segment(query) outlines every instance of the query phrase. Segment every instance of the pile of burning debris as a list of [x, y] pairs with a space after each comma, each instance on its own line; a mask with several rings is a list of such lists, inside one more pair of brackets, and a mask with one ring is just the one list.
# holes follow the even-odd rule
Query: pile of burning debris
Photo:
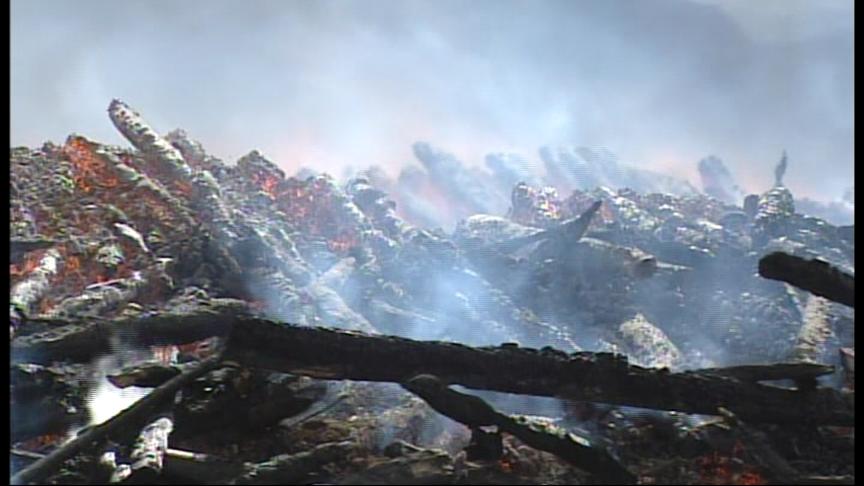
[[[419, 228], [399, 215], [396, 204], [367, 176], [339, 184], [329, 176], [290, 177], [256, 151], [227, 166], [180, 130], [161, 136], [127, 105], [115, 99], [109, 107], [110, 119], [135, 149], [107, 146], [74, 134], [62, 145], [11, 149], [11, 373], [13, 482], [86, 483], [231, 484], [525, 484], [840, 484], [854, 481], [853, 232], [795, 212], [793, 196], [782, 184], [738, 207], [701, 195], [644, 194], [601, 187], [561, 197], [555, 190], [517, 181], [507, 217], [478, 213], [459, 222], [453, 233]], [[419, 146], [420, 155], [433, 160], [429, 147]]]

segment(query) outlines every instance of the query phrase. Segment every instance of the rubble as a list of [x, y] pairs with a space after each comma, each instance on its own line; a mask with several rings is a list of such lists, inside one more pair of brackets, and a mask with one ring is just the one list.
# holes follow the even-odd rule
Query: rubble
[[[743, 195], [717, 161], [701, 162], [705, 195], [685, 182], [621, 163], [608, 151], [549, 146], [539, 152], [546, 175], [519, 154], [492, 154], [478, 168], [424, 142], [413, 147], [421, 166], [406, 168], [395, 180], [373, 167], [343, 182], [312, 170], [293, 174], [254, 149], [234, 163], [221, 161], [181, 129], [162, 136], [128, 105], [114, 99], [108, 117], [133, 148], [109, 146], [73, 133], [62, 145], [10, 149], [11, 329], [14, 482], [104, 482], [110, 479], [170, 483], [327, 482], [337, 484], [407, 483], [586, 484], [596, 481], [600, 462], [630, 473], [605, 480], [641, 483], [763, 483], [849, 480], [854, 439], [854, 240], [851, 227], [837, 227], [803, 211], [777, 170], [777, 184], [761, 195]], [[133, 406], [97, 425], [88, 395], [95, 387], [153, 389]], [[442, 384], [430, 393], [395, 386], [430, 373]], [[433, 397], [446, 395], [451, 401], [482, 403], [463, 417]], [[116, 357], [117, 369], [99, 369], [103, 356]], [[704, 416], [725, 416], [720, 428]]]

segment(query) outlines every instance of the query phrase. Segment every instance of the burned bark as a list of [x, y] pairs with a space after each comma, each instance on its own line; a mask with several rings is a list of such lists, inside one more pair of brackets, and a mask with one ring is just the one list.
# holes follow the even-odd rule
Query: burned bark
[[56, 244], [56, 241], [45, 239], [30, 239], [12, 238], [10, 241], [10, 264], [19, 264], [23, 261], [26, 254], [33, 251], [46, 249], [50, 248]]
[[482, 426], [497, 426], [500, 430], [511, 434], [530, 446], [553, 454], [581, 469], [592, 474], [601, 484], [635, 484], [636, 478], [602, 448], [591, 444], [586, 440], [558, 429], [553, 429], [534, 423], [523, 417], [513, 417], [500, 413], [479, 397], [458, 392], [449, 388], [436, 377], [429, 375], [417, 375], [402, 385], [408, 390], [424, 399], [433, 409], [475, 430]]
[[178, 304], [159, 313], [153, 313], [136, 316], [125, 316], [110, 320], [101, 320], [94, 322], [81, 322], [62, 319], [50, 319], [38, 321], [45, 327], [44, 331], [14, 338], [11, 346], [13, 361], [27, 361], [41, 363], [64, 359], [81, 362], [91, 360], [94, 356], [111, 351], [111, 337], [115, 336], [127, 342], [141, 346], [183, 344], [202, 340], [209, 337], [226, 335], [235, 319], [249, 312], [246, 302], [232, 299], [211, 299]]
[[814, 423], [849, 425], [854, 423], [854, 398], [830, 389], [818, 389], [805, 392], [739, 381], [735, 379], [697, 371], [675, 373], [630, 365], [624, 357], [603, 353], [566, 353], [549, 348], [539, 350], [509, 346], [474, 348], [454, 343], [417, 341], [391, 336], [374, 336], [322, 328], [302, 328], [259, 319], [239, 319], [235, 324], [226, 349], [226, 358], [248, 366], [299, 374], [325, 379], [403, 382], [419, 374], [434, 374], [446, 383], [509, 393], [556, 397], [699, 414], [716, 414], [719, 407], [725, 406], [747, 421], [777, 423]]
[[759, 262], [759, 273], [762, 277], [786, 282], [817, 295], [854, 308], [854, 277], [825, 261], [813, 259], [809, 260], [782, 252], [776, 252], [763, 257]]

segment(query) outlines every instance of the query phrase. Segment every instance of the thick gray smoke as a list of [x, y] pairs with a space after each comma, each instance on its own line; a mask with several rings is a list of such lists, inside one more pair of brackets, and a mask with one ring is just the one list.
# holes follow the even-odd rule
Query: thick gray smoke
[[150, 0], [67, 2], [43, 0], [13, 0], [11, 8], [11, 133], [13, 145], [39, 146], [45, 139], [60, 141], [75, 131], [102, 141], [122, 143], [102, 113], [107, 100], [119, 96], [149, 115], [157, 130], [184, 127], [216, 155], [231, 162], [256, 147], [292, 174], [301, 165], [341, 175], [346, 167], [382, 166], [394, 178], [405, 164], [417, 164], [411, 144], [424, 140], [470, 164], [482, 166], [486, 154], [507, 151], [539, 166], [538, 148], [550, 145], [605, 147], [628, 164], [698, 182], [697, 161], [711, 154], [721, 157], [743, 188], [760, 193], [772, 185], [774, 166], [783, 147], [789, 151], [790, 165], [785, 184], [797, 195], [825, 201], [839, 200], [852, 180], [852, 0], [779, 0], [536, 1], [337, 2], [328, 0], [313, 2], [192, 0], [181, 2]]

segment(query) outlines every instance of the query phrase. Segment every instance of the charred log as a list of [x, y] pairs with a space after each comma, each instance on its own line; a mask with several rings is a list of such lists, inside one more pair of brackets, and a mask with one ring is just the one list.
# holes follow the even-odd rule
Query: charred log
[[510, 346], [474, 348], [454, 343], [417, 341], [389, 336], [374, 336], [321, 328], [303, 328], [257, 319], [240, 319], [235, 323], [226, 351], [226, 358], [248, 366], [299, 374], [325, 379], [403, 382], [419, 374], [434, 374], [446, 383], [510, 393], [546, 396], [700, 414], [716, 414], [719, 406], [727, 407], [744, 419], [752, 422], [854, 424], [853, 397], [830, 389], [820, 389], [804, 392], [744, 382], [697, 371], [677, 373], [629, 365], [626, 358], [609, 354], [580, 352], [569, 354], [547, 348], [540, 350]]
[[765, 278], [783, 281], [822, 297], [854, 308], [854, 277], [825, 261], [813, 259], [809, 260], [782, 252], [776, 252], [763, 257], [759, 262], [759, 274]]
[[449, 388], [436, 377], [429, 375], [418, 375], [402, 385], [408, 390], [424, 399], [435, 410], [473, 429], [483, 426], [496, 426], [501, 430], [511, 434], [530, 446], [556, 455], [577, 467], [590, 473], [603, 484], [635, 484], [636, 478], [600, 447], [592, 445], [587, 440], [560, 430], [555, 430], [532, 423], [524, 417], [513, 417], [500, 413], [479, 397], [458, 392]]

